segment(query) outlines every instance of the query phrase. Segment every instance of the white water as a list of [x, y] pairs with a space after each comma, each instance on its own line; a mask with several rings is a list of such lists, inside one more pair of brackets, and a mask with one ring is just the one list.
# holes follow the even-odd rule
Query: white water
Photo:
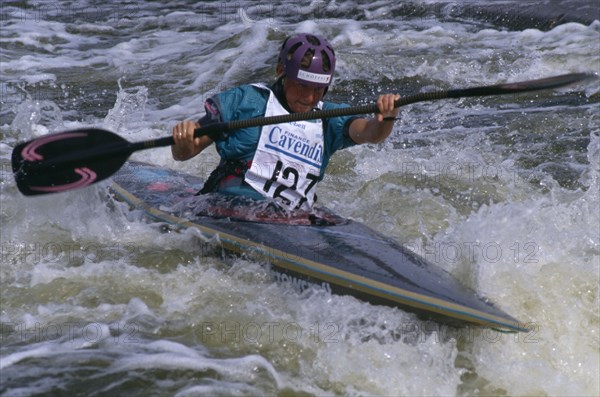
[[[257, 6], [173, 2], [111, 8], [78, 3], [69, 10], [7, 8], [2, 24], [2, 76], [0, 213], [2, 229], [0, 390], [3, 395], [277, 395], [599, 395], [599, 335], [600, 219], [599, 210], [600, 136], [597, 81], [575, 97], [566, 90], [534, 96], [434, 102], [406, 107], [391, 139], [380, 147], [362, 146], [336, 154], [319, 192], [320, 201], [340, 214], [369, 224], [439, 264], [517, 318], [534, 326], [532, 332], [514, 335], [475, 329], [456, 331], [423, 322], [408, 313], [318, 291], [299, 293], [274, 282], [260, 263], [246, 259], [224, 259], [193, 230], [166, 233], [159, 225], [150, 224], [108, 196], [107, 181], [84, 190], [26, 199], [17, 192], [8, 161], [15, 143], [47, 133], [91, 125], [111, 129], [131, 141], [164, 136], [177, 120], [201, 116], [203, 102], [210, 93], [242, 83], [271, 79], [278, 45], [287, 32], [314, 30], [329, 37], [337, 50], [339, 72], [329, 100], [354, 103], [372, 101], [380, 91], [397, 90], [404, 94], [425, 90], [523, 80], [570, 72], [599, 71], [599, 25], [564, 24], [545, 32], [534, 29], [506, 30], [472, 19], [442, 20], [430, 16], [394, 17], [395, 3], [379, 2], [369, 6], [349, 3], [292, 8], [274, 4], [270, 14]], [[132, 157], [206, 176], [218, 160], [214, 151], [188, 163], [175, 163], [165, 148], [139, 152]]]

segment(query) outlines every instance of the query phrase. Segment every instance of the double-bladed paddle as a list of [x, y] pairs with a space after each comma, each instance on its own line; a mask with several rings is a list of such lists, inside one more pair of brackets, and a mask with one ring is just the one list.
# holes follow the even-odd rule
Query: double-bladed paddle
[[[172, 136], [132, 143], [109, 131], [95, 128], [89, 128], [47, 135], [17, 145], [12, 152], [12, 167], [17, 186], [21, 193], [28, 196], [60, 192], [87, 186], [107, 178], [119, 170], [131, 154], [136, 151], [175, 144]], [[513, 94], [556, 88], [598, 77], [594, 74], [582, 73], [573, 73], [534, 80], [462, 89], [455, 89], [416, 94], [400, 98], [395, 103], [395, 108], [418, 102], [452, 98]], [[194, 133], [196, 137], [220, 132], [227, 133], [244, 128], [297, 121], [354, 115], [378, 113], [377, 104], [366, 105], [298, 113], [218, 123], [196, 129]]]

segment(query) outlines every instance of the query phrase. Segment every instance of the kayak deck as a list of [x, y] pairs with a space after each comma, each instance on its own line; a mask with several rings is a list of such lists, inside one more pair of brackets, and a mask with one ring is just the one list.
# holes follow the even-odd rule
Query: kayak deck
[[266, 201], [259, 204], [259, 211], [245, 212], [244, 199], [235, 199], [229, 207], [214, 204], [223, 204], [223, 196], [211, 195], [195, 196], [204, 183], [201, 179], [187, 174], [137, 162], [128, 162], [113, 178], [112, 190], [118, 198], [143, 211], [154, 219], [181, 227], [195, 227], [207, 238], [218, 236], [218, 240], [226, 250], [236, 253], [252, 253], [268, 259], [277, 278], [291, 281], [298, 285], [316, 284], [334, 293], [351, 295], [375, 304], [393, 305], [427, 318], [456, 325], [475, 324], [510, 331], [527, 331], [526, 325], [516, 320], [460, 283], [446, 271], [425, 260], [403, 246], [360, 223], [342, 218], [324, 209], [317, 209], [310, 213], [282, 213], [271, 209]]

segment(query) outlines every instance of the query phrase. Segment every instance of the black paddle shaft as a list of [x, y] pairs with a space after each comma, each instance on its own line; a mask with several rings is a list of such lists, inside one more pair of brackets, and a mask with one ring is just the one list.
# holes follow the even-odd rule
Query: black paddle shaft
[[[109, 177], [121, 167], [133, 152], [158, 147], [174, 145], [173, 136], [131, 143], [112, 132], [99, 129], [82, 129], [61, 133], [48, 135], [17, 145], [12, 154], [12, 167], [18, 189], [25, 195], [36, 195], [64, 191], [86, 186]], [[558, 76], [521, 82], [452, 90], [421, 93], [401, 98], [395, 102], [395, 108], [418, 102], [452, 98], [513, 94], [560, 87], [598, 77], [594, 74], [582, 73], [573, 73]], [[217, 123], [196, 129], [195, 137], [217, 133], [227, 134], [239, 129], [298, 121], [356, 115], [379, 113], [376, 103], [367, 105], [314, 111]]]
[[[586, 73], [573, 73], [534, 80], [463, 89], [443, 90], [416, 94], [400, 98], [394, 102], [396, 108], [419, 102], [436, 100], [448, 98], [455, 98], [512, 94], [556, 88], [572, 84], [596, 77], [595, 75]], [[224, 132], [228, 133], [238, 129], [297, 121], [366, 114], [378, 113], [379, 109], [376, 104], [369, 104], [360, 106], [296, 113], [284, 115], [232, 121], [224, 123], [219, 123], [195, 130], [195, 136], [208, 135], [214, 132]], [[171, 137], [156, 141], [170, 145], [174, 143]]]

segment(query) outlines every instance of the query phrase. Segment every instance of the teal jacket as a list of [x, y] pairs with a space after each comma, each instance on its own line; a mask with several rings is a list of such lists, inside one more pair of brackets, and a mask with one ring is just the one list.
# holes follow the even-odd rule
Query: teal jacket
[[[260, 117], [264, 116], [270, 91], [251, 85], [243, 85], [215, 95], [208, 99], [205, 105], [206, 115], [200, 120], [200, 124], [204, 126], [217, 122], [226, 122]], [[251, 161], [254, 156], [258, 143], [262, 127], [251, 127], [237, 130], [225, 137], [215, 141], [216, 149], [222, 160], [220, 167], [226, 163]], [[337, 151], [355, 145], [348, 133], [350, 122], [358, 117], [354, 116], [344, 116], [325, 119], [323, 124], [324, 128], [324, 149], [320, 179], [322, 179], [331, 155]], [[322, 109], [324, 110], [350, 106], [345, 104], [337, 104], [324, 101]], [[281, 103], [282, 101], [281, 95], [277, 95], [277, 82], [271, 89], [275, 90], [276, 95]], [[281, 104], [287, 108], [287, 103]]]

